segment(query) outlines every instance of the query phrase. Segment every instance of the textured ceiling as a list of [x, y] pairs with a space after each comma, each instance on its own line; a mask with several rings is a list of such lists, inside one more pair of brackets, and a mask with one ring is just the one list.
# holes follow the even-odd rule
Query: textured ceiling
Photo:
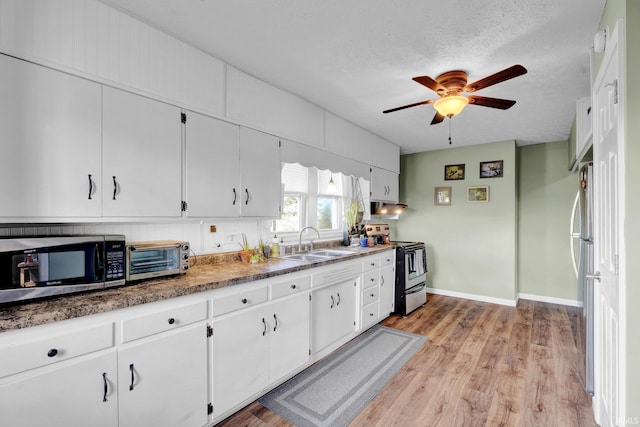
[[437, 97], [432, 91], [410, 80], [413, 76], [426, 75], [434, 77], [453, 68], [468, 71], [470, 83], [515, 64], [528, 68], [528, 74], [479, 91], [478, 95], [517, 100], [516, 105], [506, 111], [470, 105], [450, 122], [454, 147], [515, 139], [520, 145], [568, 139], [575, 113], [575, 100], [590, 93], [590, 52], [605, 0], [448, 0], [150, 0], [104, 0], [110, 4], [256, 77], [295, 94], [400, 146], [402, 154], [448, 147], [449, 120], [432, 127], [433, 106], [426, 105], [383, 115], [382, 110]]

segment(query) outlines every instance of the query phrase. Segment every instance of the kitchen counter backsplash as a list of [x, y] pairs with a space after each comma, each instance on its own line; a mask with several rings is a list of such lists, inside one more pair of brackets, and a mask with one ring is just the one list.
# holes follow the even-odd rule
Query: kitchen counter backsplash
[[0, 305], [0, 333], [10, 330], [26, 328], [53, 322], [101, 313], [202, 292], [303, 270], [371, 254], [392, 248], [386, 244], [369, 248], [360, 248], [348, 257], [334, 258], [318, 263], [305, 263], [284, 258], [269, 258], [264, 262], [253, 264], [240, 262], [239, 253], [229, 253], [205, 255], [199, 255], [191, 259], [192, 268], [186, 274], [131, 283], [120, 287], [83, 293], [73, 294], [28, 302]]

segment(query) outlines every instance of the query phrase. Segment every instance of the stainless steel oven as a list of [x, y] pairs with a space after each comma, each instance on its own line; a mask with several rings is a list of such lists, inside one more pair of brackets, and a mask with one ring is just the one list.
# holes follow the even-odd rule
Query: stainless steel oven
[[426, 303], [426, 275], [427, 271], [426, 252], [424, 243], [418, 242], [393, 242], [396, 246], [396, 272], [395, 295], [395, 313], [405, 316]]

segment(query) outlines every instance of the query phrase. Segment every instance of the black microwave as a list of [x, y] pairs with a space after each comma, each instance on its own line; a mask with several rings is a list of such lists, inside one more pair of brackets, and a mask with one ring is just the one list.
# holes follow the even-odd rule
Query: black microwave
[[125, 237], [121, 235], [92, 235], [90, 236], [59, 236], [4, 238], [0, 239], [0, 303], [28, 300], [55, 295], [98, 289], [125, 284]]

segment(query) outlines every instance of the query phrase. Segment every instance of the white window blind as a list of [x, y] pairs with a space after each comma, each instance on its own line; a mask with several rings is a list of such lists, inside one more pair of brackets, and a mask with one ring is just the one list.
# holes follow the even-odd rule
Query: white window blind
[[308, 168], [297, 164], [285, 163], [283, 168], [281, 177], [285, 193], [308, 193]]

